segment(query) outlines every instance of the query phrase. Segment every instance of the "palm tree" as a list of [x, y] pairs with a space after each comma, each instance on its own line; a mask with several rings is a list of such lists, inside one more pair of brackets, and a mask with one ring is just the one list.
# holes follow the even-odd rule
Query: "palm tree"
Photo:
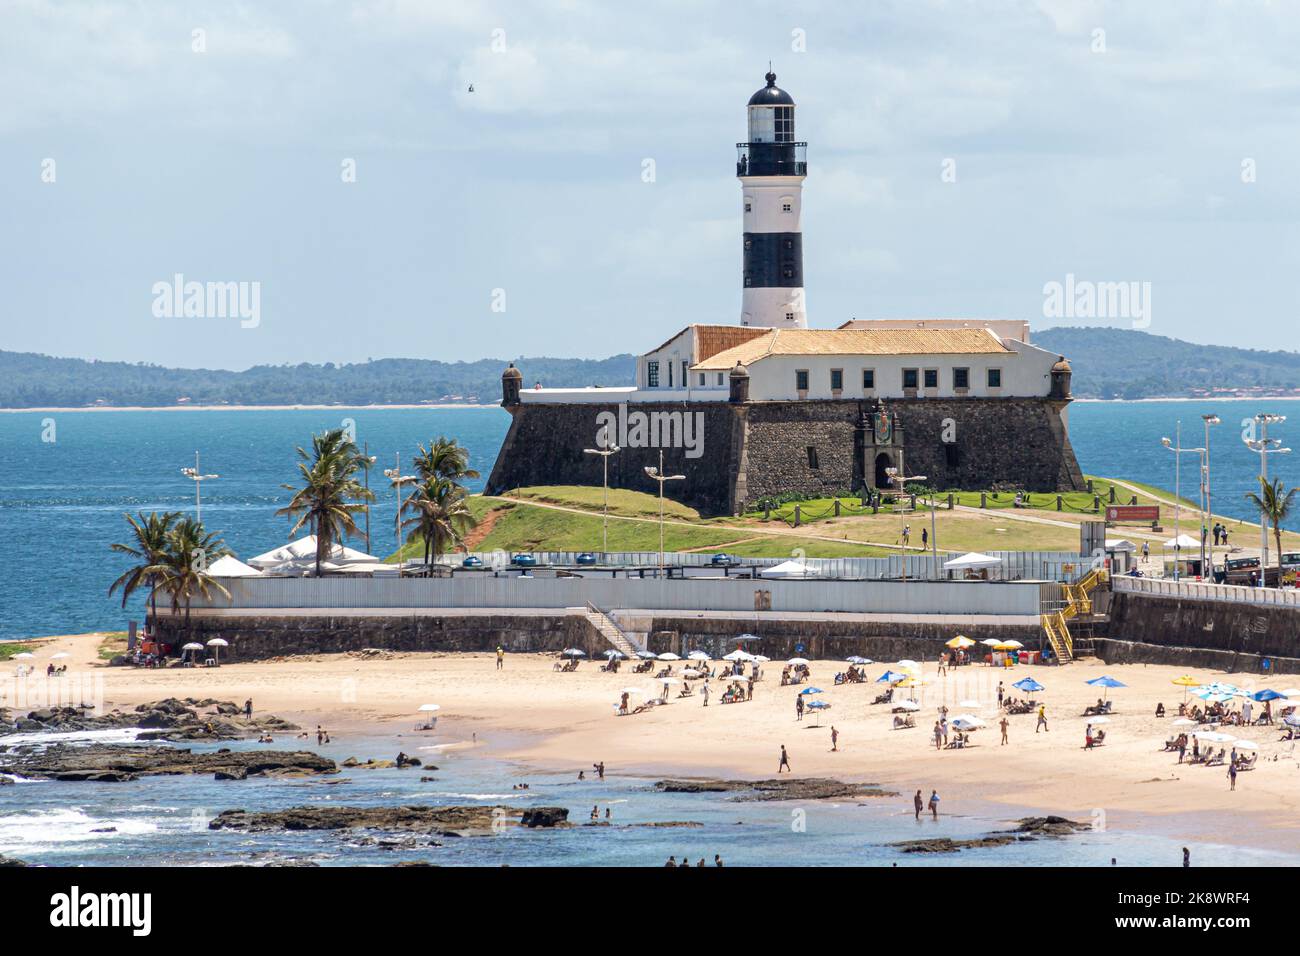
[[477, 523], [467, 503], [465, 490], [449, 478], [434, 476], [417, 485], [401, 508], [413, 515], [402, 523], [402, 528], [411, 527], [408, 541], [414, 541], [418, 537], [423, 539], [425, 565], [461, 541], [465, 533]]
[[[1276, 478], [1271, 484], [1259, 477], [1260, 493], [1248, 492], [1245, 496], [1272, 526], [1275, 540], [1278, 563], [1278, 585], [1282, 583], [1282, 550], [1280, 525], [1292, 512], [1297, 492], [1300, 492], [1300, 487], [1293, 487], [1286, 491], [1281, 480]], [[1260, 578], [1262, 584], [1265, 576], [1261, 560]]]
[[200, 522], [184, 517], [169, 530], [167, 551], [165, 557], [166, 573], [159, 586], [170, 597], [173, 617], [183, 602], [185, 610], [184, 626], [187, 636], [190, 629], [190, 610], [192, 597], [197, 593], [210, 600], [213, 590], [229, 598], [229, 591], [207, 572], [209, 564], [217, 558], [231, 553], [217, 532], [208, 533]]
[[347, 436], [344, 429], [338, 428], [313, 436], [311, 453], [298, 447], [301, 487], [285, 484], [284, 488], [295, 492], [289, 504], [275, 513], [298, 518], [291, 530], [292, 535], [307, 525], [316, 537], [316, 577], [321, 575], [321, 564], [328, 556], [334, 544], [346, 536], [360, 534], [355, 518], [375, 496], [355, 477], [364, 468], [368, 468], [370, 463]]
[[459, 485], [465, 478], [477, 478], [481, 475], [478, 471], [468, 468], [469, 452], [454, 439], [440, 437], [430, 443], [429, 448], [419, 444], [414, 464], [422, 480], [426, 481], [433, 477], [447, 478]]
[[169, 573], [167, 558], [169, 550], [169, 534], [174, 523], [180, 516], [178, 512], [152, 513], [147, 515], [142, 512], [137, 515], [123, 514], [130, 527], [134, 541], [130, 544], [114, 543], [110, 545], [111, 550], [137, 559], [138, 563], [129, 569], [112, 583], [108, 591], [110, 596], [120, 587], [122, 591], [122, 605], [124, 609], [130, 597], [141, 587], [149, 587], [150, 618], [156, 623], [157, 613], [157, 593], [159, 585]]

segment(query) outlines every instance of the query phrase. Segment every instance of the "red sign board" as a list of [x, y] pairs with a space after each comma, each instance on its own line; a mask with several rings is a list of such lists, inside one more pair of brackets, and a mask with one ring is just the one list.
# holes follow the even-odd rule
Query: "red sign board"
[[1159, 522], [1160, 509], [1158, 505], [1108, 505], [1105, 510], [1105, 515], [1107, 523], [1150, 522]]

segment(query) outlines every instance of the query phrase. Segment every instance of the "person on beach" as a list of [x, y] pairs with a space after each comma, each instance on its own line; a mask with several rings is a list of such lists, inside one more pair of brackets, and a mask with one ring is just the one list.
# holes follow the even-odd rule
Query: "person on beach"
[[1192, 760], [1194, 764], [1199, 761], [1199, 742], [1197, 736], [1193, 734], [1192, 739]]
[[1009, 721], [1007, 717], [1003, 716], [1000, 722], [1001, 736], [1001, 741], [1000, 745], [1006, 745], [1008, 742], [1008, 733]]
[[580, 770], [577, 779], [580, 781], [585, 781], [585, 771]]
[[945, 712], [940, 721], [940, 725], [944, 747], [948, 746], [949, 734], [949, 726], [946, 714], [946, 708], [944, 708]]
[[1038, 733], [1040, 729], [1046, 732], [1049, 730], [1045, 713], [1045, 705], [1040, 705], [1038, 711], [1036, 728], [1035, 733]]
[[245, 701], [244, 709], [245, 719], [251, 719], [253, 711], [253, 704], [251, 698], [250, 698]]
[[591, 821], [599, 821], [599, 813], [598, 806], [594, 805], [593, 806], [590, 816]]
[[934, 725], [933, 732], [936, 750], [941, 750], [943, 743], [943, 731], [940, 722], [936, 721]]
[[998, 706], [1000, 709], [1003, 705], [1004, 695], [1004, 685], [1002, 681], [999, 681], [997, 689], [997, 694]]
[[715, 853], [714, 863], [715, 867], [722, 867], [724, 866], [721, 856]]
[[1092, 730], [1092, 724], [1088, 723], [1085, 729], [1085, 742], [1084, 749], [1089, 750], [1093, 749], [1094, 741]]
[[702, 690], [703, 706], [707, 707], [709, 703], [710, 688], [709, 681], [706, 679], [703, 684]]
[[1183, 863], [1183, 867], [1186, 868], [1190, 867], [1190, 850], [1186, 847], [1182, 847]]
[[747, 694], [746, 699], [751, 702], [752, 700], [755, 679], [752, 673], [748, 678], [747, 683]]
[[922, 792], [919, 788], [915, 793], [914, 800], [915, 819], [919, 822], [919, 816], [924, 806]]
[[503, 670], [505, 651], [500, 645], [498, 645], [495, 652], [496, 656], [496, 670]]
[[[625, 691], [622, 692], [619, 707], [619, 715], [627, 715], [629, 702], [629, 693]], [[707, 686], [705, 689], [705, 701], [707, 706]]]
[[929, 800], [929, 807], [932, 814], [932, 818], [937, 822], [937, 816], [940, 799], [937, 790], [933, 790]]
[[1228, 775], [1230, 782], [1230, 791], [1235, 791], [1238, 771], [1236, 758], [1234, 757], [1229, 764], [1227, 776]]
[[801, 721], [803, 717], [805, 708], [804, 700], [802, 693], [796, 697], [796, 708], [797, 720]]
[[324, 733], [322, 728], [319, 724], [316, 729], [316, 733], [318, 745], [322, 745], [324, 741]]
[[831, 731], [831, 741], [832, 743], [831, 752], [838, 752], [838, 742], [839, 732], [832, 724]]
[[780, 760], [778, 769], [778, 773], [783, 771], [792, 772], [787, 751], [785, 746], [781, 744], [780, 753]]
[[928, 547], [928, 529], [922, 528], [922, 543], [923, 549]]
[[592, 765], [596, 771], [599, 779], [603, 780], [605, 776], [605, 766], [602, 760], [601, 762]]
[[1178, 763], [1183, 763], [1187, 745], [1187, 739], [1185, 735], [1180, 735], [1178, 739], [1178, 755], [1179, 753]]

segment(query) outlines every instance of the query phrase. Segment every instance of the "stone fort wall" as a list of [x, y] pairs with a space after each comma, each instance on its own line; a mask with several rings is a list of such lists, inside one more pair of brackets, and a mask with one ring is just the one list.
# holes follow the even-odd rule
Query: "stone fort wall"
[[[658, 413], [701, 414], [704, 437], [700, 457], [689, 457], [681, 447], [664, 448], [664, 465], [669, 474], [685, 474], [686, 481], [667, 484], [666, 495], [709, 514], [735, 513], [764, 496], [793, 491], [816, 494], [859, 489], [873, 481], [869, 432], [859, 425], [867, 405], [857, 400], [779, 402], [635, 403], [628, 408], [651, 415]], [[976, 489], [1003, 482], [1037, 492], [1081, 489], [1085, 484], [1060, 413], [1064, 404], [1047, 399], [914, 399], [889, 402], [902, 427], [905, 467], [908, 474], [926, 475], [932, 487]], [[491, 495], [530, 485], [573, 484], [599, 486], [602, 480], [601, 457], [582, 452], [595, 445], [601, 411], [618, 415], [618, 404], [528, 404], [508, 406], [513, 419], [486, 488]], [[610, 486], [657, 493], [657, 485], [642, 469], [660, 464], [658, 446], [626, 446], [608, 461]], [[954, 441], [944, 442], [945, 422]]]

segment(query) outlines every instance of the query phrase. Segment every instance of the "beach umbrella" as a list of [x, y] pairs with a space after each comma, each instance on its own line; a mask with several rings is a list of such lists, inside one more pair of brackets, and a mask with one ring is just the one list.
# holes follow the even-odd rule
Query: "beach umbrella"
[[1033, 693], [1045, 690], [1044, 686], [1039, 683], [1029, 676], [1011, 685], [1013, 687], [1026, 693]]
[[206, 644], [209, 647], [215, 648], [214, 653], [214, 660], [219, 661], [219, 648], [228, 646], [228, 641], [218, 637], [207, 640]]
[[987, 726], [986, 722], [980, 718], [973, 715], [963, 714], [953, 718], [950, 722], [950, 726], [963, 731], [975, 730]]
[[877, 678], [875, 682], [881, 682], [893, 684], [900, 682], [907, 679], [908, 675], [899, 673], [891, 670], [888, 670]]
[[419, 712], [432, 713], [441, 710], [441, 705], [433, 703], [427, 703], [422, 705], [416, 710]]
[[1103, 688], [1105, 698], [1110, 688], [1123, 688], [1128, 686], [1119, 681], [1104, 674], [1103, 676], [1086, 681], [1085, 683], [1092, 686], [1099, 686]]
[[998, 639], [994, 639], [990, 638], [979, 642], [984, 645], [992, 648], [1002, 642]]
[[204, 649], [203, 645], [196, 642], [190, 642], [183, 645], [182, 650], [185, 652], [192, 652], [201, 651]]
[[621, 651], [615, 649], [611, 649], [604, 652], [604, 656], [611, 660], [617, 658], [621, 659], [626, 657]]
[[561, 656], [573, 658], [586, 657], [586, 653], [580, 649], [574, 648], [566, 648], [561, 652]]
[[1300, 711], [1296, 711], [1284, 718], [1283, 719], [1283, 723], [1293, 727], [1300, 727]]
[[1285, 695], [1272, 689], [1264, 689], [1252, 695], [1253, 699], [1261, 702], [1281, 699], [1285, 699]]
[[[809, 703], [808, 708], [816, 713], [819, 718], [821, 711], [832, 708], [830, 704], [824, 701], [813, 701]], [[816, 726], [820, 725], [818, 720]]]
[[[1300, 688], [1289, 688], [1279, 692], [1287, 698], [1300, 698]], [[22, 656], [21, 654], [16, 656]]]
[[1020, 649], [1024, 647], [1022, 643], [1013, 639], [1002, 641], [995, 645], [995, 649], [1000, 649], [1004, 650], [1009, 649]]
[[14, 655], [14, 659], [21, 660], [29, 660], [35, 658], [35, 654], [31, 652], [21, 652]]
[[697, 650], [692, 652], [688, 655], [688, 659], [699, 661], [708, 661], [711, 659], [709, 654], [705, 652]]
[[946, 646], [956, 649], [964, 649], [975, 645], [976, 642], [962, 635], [958, 635], [946, 643]]
[[755, 658], [747, 652], [737, 649], [724, 656], [724, 660], [733, 662], [740, 661], [749, 661]]
[[907, 676], [905, 679], [899, 682], [899, 686], [904, 687], [917, 687], [930, 685], [931, 681], [917, 676]]
[[646, 650], [636, 652], [636, 656], [640, 659], [645, 660], [657, 658], [654, 652], [650, 652]]
[[757, 663], [766, 663], [770, 661], [770, 658], [762, 655], [752, 655], [752, 660]]
[[681, 660], [681, 657], [671, 652], [664, 652], [657, 655], [657, 659], [661, 661], [677, 661]]
[[1202, 741], [1221, 742], [1228, 742], [1234, 739], [1231, 735], [1224, 733], [1212, 731], [1198, 734], [1198, 738]]
[[895, 709], [900, 709], [912, 712], [918, 711], [920, 708], [920, 704], [914, 700], [907, 699], [897, 702], [893, 705]]
[[686, 678], [697, 678], [704, 675], [702, 672], [693, 668], [685, 668], [682, 673], [682, 676]]
[[824, 693], [822, 689], [815, 687], [808, 687], [799, 692], [800, 696], [812, 695]]
[[55, 660], [68, 658], [72, 655], [66, 652], [58, 652], [51, 655], [51, 660]]
[[735, 641], [740, 642], [744, 642], [761, 640], [760, 636], [750, 633], [745, 633], [734, 638]]
[[897, 662], [900, 669], [910, 670], [919, 668], [921, 665], [916, 661], [908, 659], [904, 659]]
[[799, 665], [807, 666], [810, 662], [806, 659], [799, 657], [795, 657], [788, 660], [787, 663], [792, 666], [801, 666]]
[[857, 665], [867, 665], [874, 662], [870, 659], [856, 655], [846, 657], [846, 662]]
[[1182, 675], [1172, 680], [1171, 683], [1177, 686], [1191, 687], [1200, 685], [1201, 682], [1194, 678], [1188, 675]]

